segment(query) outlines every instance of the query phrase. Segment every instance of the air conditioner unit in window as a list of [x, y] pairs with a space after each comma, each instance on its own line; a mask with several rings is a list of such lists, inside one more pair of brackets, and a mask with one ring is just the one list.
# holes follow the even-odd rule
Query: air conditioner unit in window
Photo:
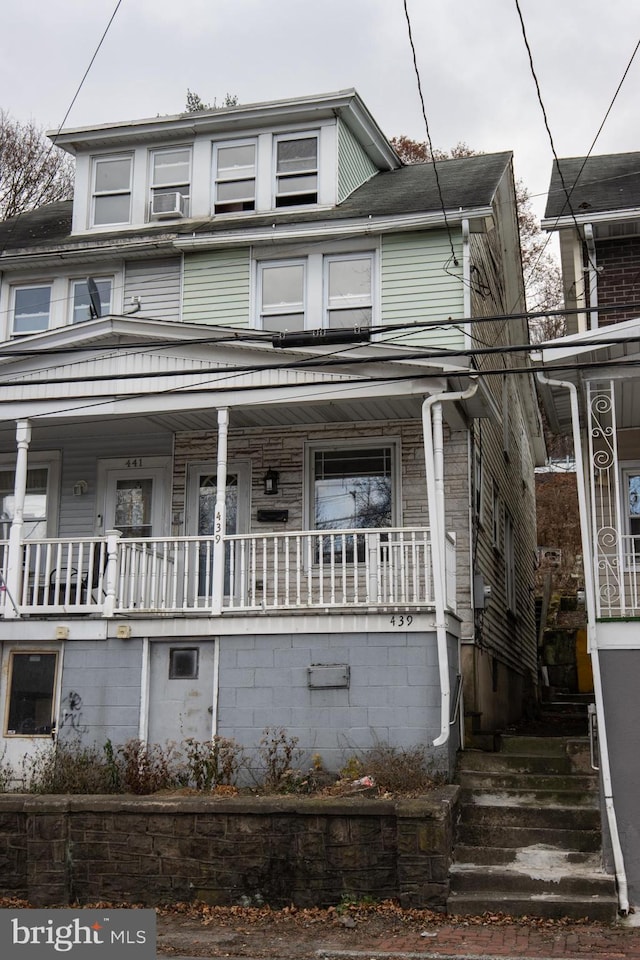
[[166, 192], [153, 194], [151, 202], [151, 217], [158, 219], [182, 217], [185, 213], [186, 199], [178, 190], [174, 192]]

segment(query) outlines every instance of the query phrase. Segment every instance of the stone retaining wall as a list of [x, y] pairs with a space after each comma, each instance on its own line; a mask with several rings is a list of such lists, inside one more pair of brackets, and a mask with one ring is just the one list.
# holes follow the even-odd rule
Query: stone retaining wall
[[458, 787], [445, 786], [417, 799], [391, 801], [363, 798], [252, 798], [170, 797], [0, 796], [0, 895], [25, 898], [35, 906], [65, 905], [73, 902], [122, 901], [153, 905], [160, 902], [202, 900], [213, 904], [334, 905], [344, 896], [397, 899], [406, 907], [444, 908], [448, 893], [453, 824]]

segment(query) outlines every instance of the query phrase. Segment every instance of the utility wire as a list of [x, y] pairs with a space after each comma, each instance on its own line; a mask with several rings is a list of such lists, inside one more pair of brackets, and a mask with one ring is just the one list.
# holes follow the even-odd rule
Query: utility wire
[[407, 0], [403, 0], [403, 4], [412, 56], [414, 70], [421, 107], [433, 168], [440, 203], [448, 235], [453, 265], [458, 265], [447, 215], [439, 176], [437, 163], [433, 148], [423, 92], [412, 30], [410, 14], [408, 9]]

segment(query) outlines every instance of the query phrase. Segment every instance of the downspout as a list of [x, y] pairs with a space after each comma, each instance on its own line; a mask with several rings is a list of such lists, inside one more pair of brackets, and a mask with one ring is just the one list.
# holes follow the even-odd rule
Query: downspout
[[448, 741], [450, 726], [450, 686], [446, 628], [446, 553], [444, 503], [444, 452], [442, 402], [447, 401], [453, 402], [470, 399], [478, 390], [478, 383], [474, 381], [466, 391], [437, 393], [425, 399], [422, 406], [422, 419], [425, 456], [425, 468], [432, 547], [432, 559], [434, 579], [434, 600], [436, 620], [436, 635], [441, 696], [440, 734], [433, 742], [433, 746], [442, 746]]
[[219, 408], [217, 412], [218, 429], [217, 446], [217, 468], [213, 560], [213, 577], [212, 616], [219, 616], [222, 611], [224, 596], [225, 552], [226, 514], [227, 460], [227, 452], [229, 417], [229, 408]]
[[591, 309], [589, 327], [596, 330], [599, 326], [598, 315], [597, 309], [598, 301], [597, 267], [596, 250], [592, 224], [588, 223], [584, 225], [584, 233], [588, 256], [589, 299], [589, 305]]
[[552, 379], [539, 372], [537, 376], [540, 382], [549, 386], [563, 387], [569, 390], [571, 406], [572, 425], [576, 470], [585, 585], [585, 599], [587, 614], [588, 647], [592, 660], [597, 721], [599, 731], [600, 761], [605, 807], [611, 840], [617, 886], [619, 908], [621, 915], [627, 915], [629, 910], [628, 887], [614, 804], [607, 736], [598, 648], [596, 638], [596, 615], [595, 586], [588, 518], [588, 508], [579, 420], [577, 388], [572, 382]]
[[[471, 263], [470, 240], [470, 229], [469, 220], [465, 218], [461, 224], [462, 230], [463, 252], [462, 262], [463, 270], [463, 315], [466, 320], [471, 320]], [[471, 350], [473, 346], [471, 324], [466, 322], [464, 325], [464, 347], [465, 351]]]

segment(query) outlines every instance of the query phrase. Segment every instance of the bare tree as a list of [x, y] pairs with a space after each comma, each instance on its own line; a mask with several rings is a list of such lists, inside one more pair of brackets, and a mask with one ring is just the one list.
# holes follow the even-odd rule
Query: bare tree
[[43, 132], [33, 121], [23, 124], [13, 119], [4, 111], [0, 110], [0, 220], [5, 220], [47, 203], [71, 198], [73, 193], [74, 165], [71, 158], [48, 141]]

